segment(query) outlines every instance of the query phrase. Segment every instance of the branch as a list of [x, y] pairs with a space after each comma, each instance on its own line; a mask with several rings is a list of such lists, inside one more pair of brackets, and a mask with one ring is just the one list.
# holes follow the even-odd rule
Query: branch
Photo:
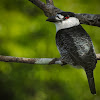
[[83, 25], [84, 24], [96, 26], [100, 27], [100, 14], [76, 14], [76, 16], [80, 21]]
[[97, 60], [100, 60], [100, 54], [96, 54]]
[[45, 8], [46, 4], [43, 2], [39, 0], [28, 0], [31, 2], [41, 9], [44, 10], [45, 10]]
[[[39, 0], [28, 0], [30, 1], [44, 11], [45, 15], [48, 17], [53, 16], [60, 12], [62, 12], [62, 10], [59, 10], [61, 9], [55, 7], [53, 4], [53, 0], [46, 0], [47, 4], [46, 4]], [[100, 14], [75, 14], [78, 19], [79, 19], [82, 24], [93, 25], [91, 26], [96, 26], [100, 27]]]
[[46, 3], [49, 4], [53, 5], [53, 0], [46, 0]]
[[[61, 60], [59, 59], [61, 58], [27, 58], [19, 57], [5, 56], [0, 55], [0, 61], [7, 62], [11, 62], [22, 63], [35, 64], [40, 64], [47, 65], [54, 64], [58, 64], [62, 65], [63, 64]], [[96, 54], [97, 58], [97, 60], [100, 60], [100, 54]]]
[[53, 0], [46, 0], [46, 3], [48, 4], [46, 4], [43, 2], [39, 0], [28, 0], [31, 2], [41, 9], [43, 10], [44, 14], [48, 17], [56, 15], [57, 13], [63, 11], [61, 10], [60, 9], [55, 7], [53, 4]]
[[7, 62], [11, 62], [22, 63], [35, 64], [44, 64], [42, 65], [49, 64], [62, 64], [62, 63], [59, 58], [27, 58], [19, 57], [5, 56], [0, 55], [0, 61]]

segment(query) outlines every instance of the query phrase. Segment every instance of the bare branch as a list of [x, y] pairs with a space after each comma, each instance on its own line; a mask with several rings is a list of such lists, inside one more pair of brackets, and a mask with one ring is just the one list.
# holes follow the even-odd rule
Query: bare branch
[[31, 2], [44, 11], [45, 9], [46, 4], [43, 2], [39, 0], [28, 0]]
[[82, 24], [84, 24], [96, 26], [100, 27], [100, 14], [76, 14], [77, 18], [79, 19]]
[[[7, 62], [12, 62], [21, 63], [34, 64], [42, 64], [40, 65], [44, 64], [42, 65], [54, 64], [58, 64], [62, 65], [63, 64], [61, 60], [59, 59], [61, 58], [28, 58], [18, 57], [6, 56], [2, 56], [1, 54], [0, 59], [0, 61]], [[97, 58], [97, 60], [100, 60], [100, 54], [96, 54]]]
[[39, 0], [28, 0], [31, 2], [41, 9], [43, 10], [44, 14], [48, 17], [56, 15], [58, 12], [62, 12], [63, 11], [57, 8], [53, 5], [53, 0], [46, 0], [47, 4], [46, 4]]
[[46, 0], [46, 3], [49, 4], [53, 5], [53, 0]]
[[[55, 7], [53, 4], [53, 0], [46, 0], [47, 4], [44, 3], [39, 0], [28, 0], [30, 1], [37, 6], [42, 9], [47, 17], [53, 16], [60, 12], [62, 12], [62, 10], [59, 10], [61, 9]], [[76, 16], [80, 21], [82, 24], [93, 25], [91, 26], [96, 26], [100, 27], [100, 14], [76, 14]]]
[[59, 58], [28, 58], [18, 57], [6, 56], [2, 56], [1, 54], [0, 59], [0, 61], [7, 62], [11, 62], [22, 63], [35, 64], [44, 64], [42, 65], [49, 64], [62, 64], [62, 63]]

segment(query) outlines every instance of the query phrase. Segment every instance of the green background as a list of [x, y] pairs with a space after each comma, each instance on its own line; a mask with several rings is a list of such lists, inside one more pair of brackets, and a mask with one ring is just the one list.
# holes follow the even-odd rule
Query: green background
[[[99, 60], [94, 71], [95, 83], [96, 85], [97, 95], [92, 95], [90, 92], [88, 85], [87, 79], [85, 73], [83, 69], [79, 69], [73, 68], [74, 67], [68, 65], [64, 66], [56, 65], [35, 65], [29, 64], [0, 62], [0, 100], [100, 100], [100, 62]], [[47, 18], [41, 10], [37, 7], [27, 0], [0, 0], [0, 55], [13, 56], [19, 57], [38, 58], [51, 58], [60, 57], [60, 56], [55, 43], [55, 36], [56, 32], [54, 24], [45, 21]], [[55, 6], [65, 11], [69, 11], [77, 13], [79, 13], [100, 14], [100, 0], [54, 0], [54, 2]], [[100, 53], [100, 28], [94, 26], [82, 25], [89, 34], [93, 42], [95, 49], [96, 53]], [[44, 1], [45, 3], [45, 0], [41, 0]]]

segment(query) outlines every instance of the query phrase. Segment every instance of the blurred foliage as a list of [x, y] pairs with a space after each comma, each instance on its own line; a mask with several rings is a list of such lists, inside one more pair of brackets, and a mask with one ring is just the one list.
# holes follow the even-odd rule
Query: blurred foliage
[[[95, 96], [91, 94], [89, 89], [87, 79], [85, 73], [83, 69], [77, 69], [67, 65], [62, 67], [59, 65], [36, 65], [28, 64], [12, 63], [8, 63], [0, 62], [0, 100], [100, 100], [100, 78], [99, 80], [100, 72], [100, 62], [98, 61], [94, 74], [97, 92]], [[51, 23], [49, 23], [44, 20], [48, 19], [45, 17], [43, 12], [37, 7], [27, 0], [0, 0], [0, 55], [12, 56], [21, 57], [40, 58], [47, 57], [60, 57], [59, 53], [56, 47], [55, 40], [55, 26]], [[83, 13], [100, 14], [100, 0], [69, 0], [71, 1], [65, 0], [59, 0], [61, 1], [54, 0], [54, 2], [55, 6], [65, 11], [71, 11], [77, 13]], [[90, 26], [86, 25], [82, 25], [92, 38], [96, 53], [100, 53], [100, 36], [99, 31], [100, 33], [100, 28], [98, 27]], [[41, 0], [44, 1], [45, 3], [45, 0]]]

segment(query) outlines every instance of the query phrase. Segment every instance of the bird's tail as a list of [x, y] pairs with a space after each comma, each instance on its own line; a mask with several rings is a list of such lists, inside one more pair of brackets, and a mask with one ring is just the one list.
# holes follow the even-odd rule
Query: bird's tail
[[94, 81], [93, 70], [90, 70], [86, 71], [86, 73], [89, 85], [90, 90], [92, 94], [96, 94], [95, 83]]

